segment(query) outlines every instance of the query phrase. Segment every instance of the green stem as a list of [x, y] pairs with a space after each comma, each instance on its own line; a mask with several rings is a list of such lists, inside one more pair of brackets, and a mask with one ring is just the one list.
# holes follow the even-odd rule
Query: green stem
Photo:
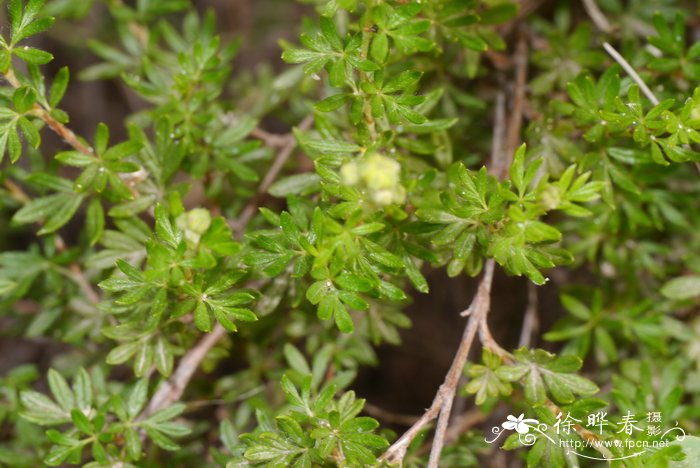
[[[370, 0], [367, 2], [367, 6], [362, 23], [362, 31], [361, 56], [362, 59], [367, 59], [369, 54], [369, 48], [371, 43], [373, 31], [371, 30], [373, 23], [371, 14], [374, 2]], [[375, 121], [372, 112], [371, 103], [368, 95], [365, 93], [363, 96], [363, 115], [368, 128], [370, 139], [374, 142], [377, 138], [377, 134]], [[361, 79], [368, 80], [368, 76], [367, 73], [361, 71], [360, 74]]]

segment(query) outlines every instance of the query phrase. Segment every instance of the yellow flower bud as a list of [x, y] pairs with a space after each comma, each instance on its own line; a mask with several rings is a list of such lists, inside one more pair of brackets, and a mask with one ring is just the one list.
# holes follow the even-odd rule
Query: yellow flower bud
[[340, 170], [340, 174], [343, 185], [352, 186], [357, 185], [360, 179], [360, 173], [358, 165], [354, 160], [343, 165]]
[[176, 224], [184, 233], [185, 239], [189, 247], [193, 249], [196, 248], [199, 243], [201, 237], [209, 228], [211, 224], [211, 216], [208, 210], [203, 208], [196, 208], [185, 213], [182, 213], [176, 220]]
[[406, 192], [400, 181], [401, 167], [399, 163], [393, 159], [378, 153], [371, 153], [360, 159], [348, 162], [341, 167], [340, 174], [343, 184], [350, 186], [358, 186], [364, 190], [372, 201], [378, 205], [383, 206], [394, 204], [400, 204], [405, 202]]
[[364, 158], [360, 172], [362, 179], [367, 187], [371, 190], [391, 189], [400, 183], [400, 164], [395, 160], [374, 152]]

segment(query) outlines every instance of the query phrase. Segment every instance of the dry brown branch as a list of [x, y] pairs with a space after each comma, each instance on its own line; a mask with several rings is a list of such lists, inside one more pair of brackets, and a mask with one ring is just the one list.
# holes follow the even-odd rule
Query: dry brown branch
[[272, 133], [258, 127], [252, 130], [250, 134], [251, 137], [261, 140], [265, 146], [272, 147], [284, 147], [288, 144], [290, 135], [288, 134], [283, 134], [283, 135]]
[[397, 424], [405, 426], [410, 426], [414, 424], [419, 420], [419, 416], [400, 414], [395, 413], [370, 403], [366, 402], [362, 410], [369, 415], [390, 424]]
[[[477, 333], [482, 344], [485, 348], [507, 359], [511, 356], [495, 341], [489, 329], [487, 319], [490, 308], [490, 294], [495, 264], [494, 259], [487, 259], [483, 276], [471, 305], [460, 315], [469, 317], [460, 345], [448, 372], [431, 405], [417, 422], [407, 431], [382, 455], [381, 459], [393, 463], [400, 463], [405, 456], [408, 447], [418, 434], [423, 429], [435, 419], [438, 419], [431, 447], [428, 468], [437, 468], [448, 430], [453, 402], [471, 346]], [[491, 156], [490, 173], [500, 178], [506, 176], [511, 162], [512, 152], [505, 150], [504, 145], [506, 141], [506, 97], [503, 91], [497, 93], [494, 117], [494, 127]], [[516, 104], [520, 109], [517, 115], [518, 122], [516, 126], [515, 138], [519, 136], [526, 78], [527, 54], [526, 45], [522, 39], [518, 46], [516, 61], [520, 59], [516, 71]], [[516, 117], [512, 117], [511, 123], [515, 121]]]
[[508, 156], [505, 151], [504, 145], [506, 136], [506, 93], [502, 90], [497, 93], [496, 98], [494, 114], [494, 128], [492, 137], [491, 160], [488, 168], [490, 174], [500, 178], [507, 172]]
[[508, 155], [513, 155], [517, 149], [521, 142], [521, 133], [523, 117], [527, 81], [528, 47], [525, 36], [521, 34], [518, 40], [514, 54], [515, 72], [515, 78], [512, 103], [507, 130], [506, 143], [506, 151]]
[[528, 281], [528, 300], [520, 336], [519, 341], [519, 348], [524, 346], [529, 347], [531, 344], [532, 336], [537, 333], [539, 327], [538, 304], [538, 296], [537, 287], [532, 283]]
[[[93, 154], [92, 148], [81, 142], [72, 130], [54, 119], [49, 113], [49, 112], [38, 104], [34, 104], [32, 110], [32, 114], [46, 123], [49, 128], [68, 144], [78, 151], [89, 156]], [[15, 88], [21, 87], [21, 83], [17, 79], [12, 69], [9, 69], [4, 75], [5, 79]]]
[[217, 323], [212, 332], [204, 335], [197, 345], [188, 351], [180, 361], [177, 368], [171, 377], [163, 382], [151, 399], [143, 413], [139, 417], [140, 420], [144, 419], [158, 411], [171, 405], [179, 400], [195, 372], [198, 369], [201, 362], [212, 347], [226, 334], [226, 330], [219, 324]]
[[[460, 435], [466, 432], [475, 426], [485, 421], [489, 416], [488, 414], [483, 412], [478, 408], [474, 407], [467, 411], [454, 417], [449, 427], [445, 436], [445, 443], [448, 444], [453, 442], [458, 439]], [[420, 456], [429, 453], [432, 443], [426, 443], [416, 452]]]
[[475, 296], [467, 310], [469, 317], [457, 352], [443, 383], [438, 390], [432, 404], [415, 424], [407, 431], [382, 455], [381, 459], [393, 463], [400, 463], [405, 456], [407, 448], [419, 433], [436, 418], [438, 419], [430, 455], [429, 467], [437, 467], [444, 442], [452, 406], [458, 384], [471, 347], [482, 322], [486, 321], [487, 314], [490, 308], [490, 293], [495, 265], [494, 260], [490, 259], [485, 263], [484, 272]]
[[83, 293], [92, 304], [96, 304], [100, 302], [101, 298], [98, 292], [94, 289], [92, 285], [88, 280], [81, 268], [76, 264], [76, 263], [72, 263], [69, 265], [69, 269], [72, 275], [74, 281], [80, 288]]
[[[275, 180], [296, 147], [296, 140], [293, 134], [290, 133], [285, 136], [280, 136], [277, 138], [284, 138], [285, 142], [282, 146], [274, 161], [260, 185], [255, 196], [249, 202], [244, 208], [239, 218], [231, 223], [231, 227], [236, 234], [240, 236], [247, 225], [255, 214], [261, 199]], [[309, 129], [313, 122], [313, 116], [309, 115], [300, 123], [298, 128], [303, 131]], [[257, 138], [262, 136], [258, 131]]]
[[[602, 444], [601, 445], [599, 436], [579, 424], [574, 424], [572, 427], [582, 438], [588, 442], [590, 446], [603, 455], [604, 457], [610, 459], [615, 457], [610, 450]], [[548, 399], [545, 404], [555, 416], [560, 413], [562, 413], [562, 411], [555, 403]]]

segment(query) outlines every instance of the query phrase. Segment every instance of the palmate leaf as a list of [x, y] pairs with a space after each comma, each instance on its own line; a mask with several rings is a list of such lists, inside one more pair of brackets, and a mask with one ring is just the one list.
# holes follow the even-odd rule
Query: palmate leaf
[[48, 234], [54, 232], [63, 226], [68, 223], [84, 200], [84, 195], [71, 193], [60, 193], [40, 198], [34, 199], [14, 214], [13, 221], [24, 224], [34, 222], [42, 222], [42, 227], [39, 231], [39, 234]]
[[333, 398], [337, 390], [334, 384], [328, 385], [313, 395], [311, 390], [312, 376], [308, 375], [302, 381], [301, 388], [297, 388], [286, 375], [282, 377], [281, 385], [291, 406], [289, 414], [278, 415], [273, 424], [267, 423], [268, 429], [258, 434], [244, 434], [241, 438], [248, 446], [245, 452], [245, 457], [249, 462], [262, 463], [271, 466], [310, 466], [328, 458], [334, 452], [342, 451], [345, 462], [352, 466], [369, 465], [376, 463], [377, 453], [388, 446], [386, 439], [373, 433], [378, 426], [378, 421], [368, 417], [358, 417], [364, 404], [364, 400], [357, 400], [353, 392], [346, 393], [337, 401]]
[[535, 406], [544, 405], [548, 392], [554, 401], [564, 404], [573, 403], [576, 395], [588, 396], [596, 393], [600, 390], [593, 382], [574, 373], [581, 367], [582, 363], [581, 359], [573, 355], [557, 356], [540, 349], [532, 350], [523, 347], [514, 352], [515, 363], [511, 365], [505, 365], [498, 368], [495, 373], [501, 379], [513, 382], [520, 382], [524, 390], [525, 397], [529, 404]]
[[485, 348], [482, 359], [483, 365], [476, 364], [468, 366], [466, 373], [469, 377], [469, 381], [463, 390], [468, 394], [475, 394], [475, 404], [480, 405], [486, 402], [488, 398], [492, 398], [496, 397], [509, 395], [512, 391], [512, 387], [510, 383], [497, 374], [497, 370], [502, 364], [501, 358], [493, 354]]
[[54, 369], [49, 369], [48, 376], [48, 384], [55, 401], [40, 393], [29, 390], [21, 392], [20, 396], [24, 409], [20, 416], [37, 424], [50, 426], [65, 423], [71, 420], [73, 411], [89, 412], [93, 405], [93, 386], [92, 379], [84, 369], [80, 368], [71, 387], [63, 376]]

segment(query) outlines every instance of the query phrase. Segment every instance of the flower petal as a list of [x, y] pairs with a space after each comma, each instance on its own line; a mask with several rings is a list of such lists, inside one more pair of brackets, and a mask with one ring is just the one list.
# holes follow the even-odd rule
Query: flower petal
[[508, 430], [512, 430], [516, 428], [517, 424], [516, 422], [506, 421], [507, 422], [503, 422], [502, 425], [503, 428]]

